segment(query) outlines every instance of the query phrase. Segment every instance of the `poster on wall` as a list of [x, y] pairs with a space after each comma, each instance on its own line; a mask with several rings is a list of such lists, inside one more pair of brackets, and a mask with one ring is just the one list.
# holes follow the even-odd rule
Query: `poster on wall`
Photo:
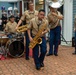
[[5, 6], [3, 6], [2, 5], [1, 10], [5, 10]]

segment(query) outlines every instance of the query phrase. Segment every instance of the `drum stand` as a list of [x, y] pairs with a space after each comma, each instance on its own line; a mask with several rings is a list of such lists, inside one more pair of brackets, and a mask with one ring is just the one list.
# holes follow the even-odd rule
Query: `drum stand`
[[[0, 54], [5, 56], [6, 58], [7, 56], [7, 50], [5, 46], [3, 44], [3, 40], [2, 40], [0, 42]], [[1, 39], [2, 39], [2, 35], [1, 37], [0, 35]]]
[[[65, 39], [61, 33], [60, 36], [61, 40], [59, 41], [62, 41], [66, 43], [67, 44], [68, 44], [66, 40]], [[48, 33], [48, 35], [47, 39], [48, 37], [47, 42], [51, 41], [50, 40], [50, 33]]]
[[64, 43], [68, 44], [66, 40], [65, 39], [61, 33], [61, 41], [66, 42]]

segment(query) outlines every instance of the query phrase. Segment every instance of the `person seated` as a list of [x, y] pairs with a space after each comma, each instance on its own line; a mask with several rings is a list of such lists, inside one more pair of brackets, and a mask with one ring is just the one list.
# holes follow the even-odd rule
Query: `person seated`
[[8, 37], [11, 38], [12, 38], [12, 34], [15, 34], [16, 33], [16, 29], [15, 29], [17, 25], [16, 21], [15, 23], [15, 19], [14, 15], [11, 15], [9, 18], [9, 20], [7, 24], [6, 25], [5, 29], [4, 30]]

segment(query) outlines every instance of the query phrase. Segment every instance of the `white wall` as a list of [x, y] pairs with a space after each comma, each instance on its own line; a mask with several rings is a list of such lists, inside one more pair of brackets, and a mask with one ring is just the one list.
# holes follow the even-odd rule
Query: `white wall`
[[73, 0], [63, 0], [65, 1], [64, 4], [64, 34], [63, 35], [66, 41], [71, 41], [72, 39], [72, 29], [73, 23], [72, 25], [73, 21], [72, 23], [73, 19], [72, 21], [73, 15]]
[[49, 11], [48, 4], [46, 0], [45, 1], [45, 7], [46, 17]]

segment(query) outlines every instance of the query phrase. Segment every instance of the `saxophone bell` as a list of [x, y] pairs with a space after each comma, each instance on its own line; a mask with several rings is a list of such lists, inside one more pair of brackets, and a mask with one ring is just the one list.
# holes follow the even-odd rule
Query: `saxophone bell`
[[35, 42], [34, 40], [32, 44], [32, 42], [29, 44], [29, 48], [32, 49], [34, 48], [36, 44], [41, 44], [42, 42], [42, 38], [38, 38]]
[[42, 42], [42, 38], [38, 38], [37, 40], [38, 44], [41, 44]]

